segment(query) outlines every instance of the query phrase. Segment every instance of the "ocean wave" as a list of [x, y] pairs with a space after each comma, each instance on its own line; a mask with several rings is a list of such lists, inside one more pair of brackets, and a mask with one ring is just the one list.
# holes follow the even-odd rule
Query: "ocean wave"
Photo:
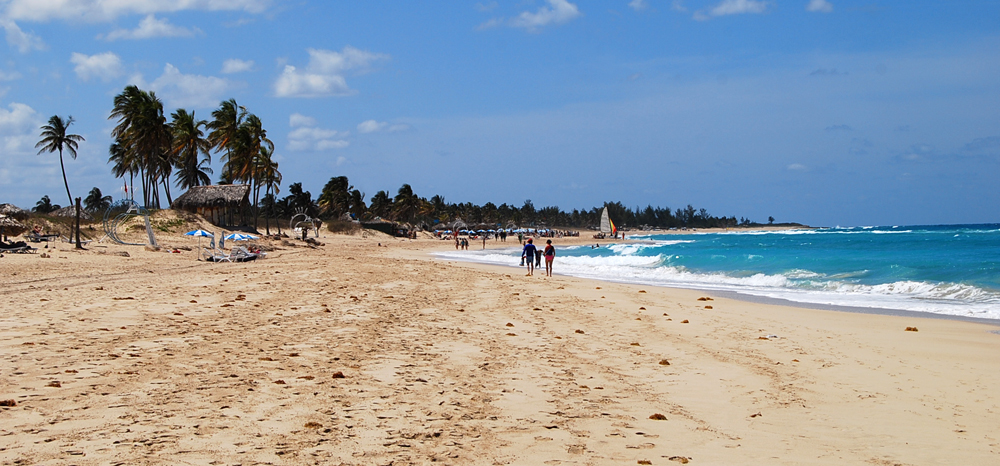
[[[1000, 319], [1000, 293], [971, 285], [956, 283], [938, 283], [904, 280], [875, 285], [854, 283], [852, 279], [868, 274], [867, 269], [830, 276], [803, 269], [796, 269], [777, 274], [755, 273], [743, 276], [720, 272], [696, 272], [669, 263], [672, 257], [659, 254], [654, 256], [621, 255], [609, 256], [557, 256], [556, 273], [577, 277], [646, 285], [727, 291], [805, 303], [841, 306], [905, 310], [996, 319]], [[440, 258], [513, 266], [519, 263], [519, 250], [466, 251], [437, 253]]]

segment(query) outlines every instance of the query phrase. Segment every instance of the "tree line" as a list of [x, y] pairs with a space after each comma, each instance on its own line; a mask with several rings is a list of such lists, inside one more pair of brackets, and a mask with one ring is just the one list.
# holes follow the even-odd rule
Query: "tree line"
[[[223, 166], [217, 184], [243, 183], [250, 186], [250, 204], [255, 228], [261, 215], [265, 216], [269, 230], [270, 219], [289, 218], [300, 211], [317, 218], [369, 220], [380, 218], [431, 228], [461, 220], [467, 224], [494, 224], [502, 226], [546, 227], [557, 226], [584, 228], [599, 225], [602, 208], [607, 207], [612, 220], [621, 227], [690, 228], [730, 227], [756, 225], [750, 219], [710, 215], [704, 208], [696, 209], [690, 205], [672, 210], [668, 207], [629, 207], [617, 201], [586, 209], [563, 210], [555, 206], [536, 208], [530, 199], [521, 205], [485, 203], [449, 203], [439, 194], [429, 198], [418, 196], [409, 184], [404, 184], [393, 194], [385, 190], [378, 191], [366, 201], [366, 194], [352, 186], [346, 176], [333, 176], [324, 186], [316, 199], [298, 183], [289, 184], [287, 196], [279, 197], [282, 175], [274, 158], [275, 146], [268, 136], [261, 119], [232, 99], [224, 101], [211, 114], [212, 120], [197, 119], [195, 112], [180, 108], [168, 115], [156, 93], [130, 85], [114, 97], [109, 119], [117, 121], [111, 133], [114, 141], [109, 148], [109, 163], [116, 178], [127, 179], [126, 186], [134, 197], [138, 195], [135, 184], [138, 179], [142, 204], [148, 208], [160, 208], [161, 194], [172, 204], [171, 184], [182, 189], [211, 184], [212, 151], [223, 160]], [[73, 120], [53, 116], [42, 130], [39, 153], [58, 151], [68, 197], [73, 203], [61, 158], [65, 149], [75, 158], [80, 136], [66, 133]], [[85, 201], [86, 210], [94, 212], [107, 208], [111, 200], [95, 187]], [[59, 208], [45, 195], [33, 210], [45, 212]]]

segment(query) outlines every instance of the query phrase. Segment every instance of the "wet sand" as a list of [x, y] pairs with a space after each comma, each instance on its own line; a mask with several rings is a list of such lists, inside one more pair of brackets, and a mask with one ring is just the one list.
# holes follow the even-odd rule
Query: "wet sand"
[[[993, 326], [952, 320], [837, 312], [732, 300], [703, 292], [604, 283], [568, 277], [525, 277], [522, 269], [435, 260], [428, 252], [453, 246], [443, 241], [327, 236], [319, 248], [277, 245], [266, 260], [242, 264], [197, 262], [194, 250], [172, 254], [135, 247], [95, 245], [80, 253], [61, 243], [48, 259], [33, 254], [1, 257], [0, 399], [17, 405], [0, 408], [0, 464], [648, 464], [1000, 464], [1000, 337]], [[163, 246], [195, 246], [196, 240], [163, 234]]]

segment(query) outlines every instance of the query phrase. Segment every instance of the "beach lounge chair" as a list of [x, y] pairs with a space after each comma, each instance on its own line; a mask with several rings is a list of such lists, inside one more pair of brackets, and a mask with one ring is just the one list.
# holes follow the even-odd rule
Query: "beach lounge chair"
[[209, 250], [211, 249], [202, 248], [203, 252], [202, 254], [206, 261], [215, 262], [232, 262], [231, 256], [222, 251], [215, 249]]
[[28, 232], [25, 236], [29, 241], [38, 243], [39, 242], [44, 242], [55, 241], [62, 235], [56, 234], [41, 234], [34, 232]]
[[258, 253], [252, 252], [243, 246], [238, 246], [230, 255], [234, 255], [236, 260], [243, 261], [254, 260], [264, 258], [265, 253], [261, 252]]
[[0, 253], [33, 253], [37, 251], [37, 248], [30, 247], [24, 242], [20, 242], [6, 243], [0, 242]]

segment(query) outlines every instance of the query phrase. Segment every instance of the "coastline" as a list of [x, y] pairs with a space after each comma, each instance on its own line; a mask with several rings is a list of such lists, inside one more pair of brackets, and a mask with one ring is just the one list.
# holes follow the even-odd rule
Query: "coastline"
[[[609, 278], [579, 277], [572, 275], [560, 274], [557, 267], [554, 275], [570, 276], [585, 279], [610, 283], [631, 284], [639, 286], [650, 286], [697, 291], [750, 303], [767, 304], [798, 308], [880, 315], [901, 316], [918, 318], [949, 319], [996, 326], [1000, 326], [1000, 319], [995, 319], [894, 308], [856, 306], [821, 303], [758, 295], [739, 291], [714, 289], [709, 287], [688, 286], [675, 284], [644, 284]], [[613, 243], [602, 240], [569, 237], [556, 239], [560, 246], [583, 246], [603, 241], [607, 244], [643, 243], [644, 239], [613, 240]], [[438, 257], [441, 260], [454, 260], [485, 265], [493, 265], [502, 269], [511, 268], [522, 269], [513, 265], [506, 266], [479, 262], [473, 259], [466, 260]], [[801, 229], [794, 227], [775, 227], [767, 230], [749, 228], [744, 231], [783, 231]], [[512, 246], [505, 243], [491, 244], [486, 249], [517, 248], [516, 244]], [[722, 233], [733, 230], [717, 229], [683, 233]], [[436, 252], [451, 252], [450, 248], [442, 246]], [[470, 251], [479, 249], [470, 246]]]
[[[320, 463], [571, 464], [674, 464], [684, 458], [696, 465], [776, 462], [780, 464], [986, 464], [1000, 460], [994, 413], [1000, 408], [1000, 338], [978, 323], [910, 316], [867, 315], [747, 302], [700, 291], [620, 284], [564, 276], [526, 277], [505, 267], [437, 260], [429, 253], [451, 247], [447, 241], [325, 236], [319, 248], [280, 244], [263, 262], [240, 264], [196, 263], [194, 250], [175, 254], [118, 246], [51, 250], [52, 259], [9, 255], [0, 260], [0, 273], [12, 282], [0, 295], [9, 311], [1, 317], [0, 354], [8, 363], [0, 378], [0, 400], [14, 399], [18, 405], [0, 410], [0, 462], [50, 463], [71, 456], [76, 464], [135, 463]], [[163, 245], [194, 245], [189, 238], [163, 236]]]

